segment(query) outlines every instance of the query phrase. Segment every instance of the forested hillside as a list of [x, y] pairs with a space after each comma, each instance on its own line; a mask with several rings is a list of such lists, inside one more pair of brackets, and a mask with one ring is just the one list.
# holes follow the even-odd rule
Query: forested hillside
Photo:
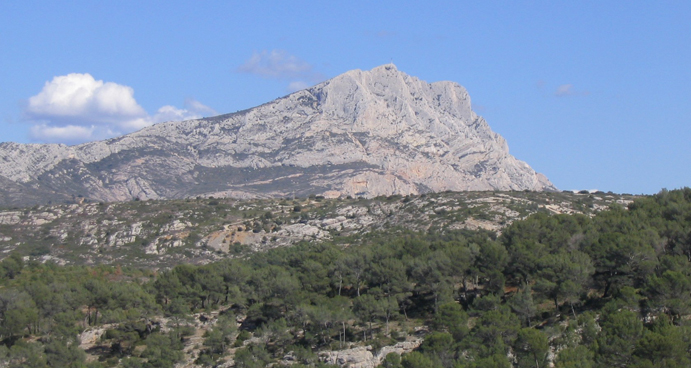
[[[19, 248], [0, 263], [2, 278], [0, 293], [0, 359], [7, 367], [134, 367], [215, 366], [255, 367], [291, 365], [295, 367], [355, 364], [342, 358], [331, 359], [334, 351], [370, 345], [370, 363], [390, 367], [546, 367], [551, 363], [559, 367], [691, 367], [691, 188], [639, 198], [626, 208], [616, 204], [592, 216], [538, 212], [503, 229], [500, 235], [492, 231], [430, 227], [426, 232], [399, 228], [353, 234], [343, 241], [303, 241], [291, 247], [277, 248], [202, 265], [183, 264], [161, 271], [112, 266], [61, 266], [24, 259]], [[420, 342], [419, 348], [404, 354], [376, 354], [399, 342]], [[90, 344], [84, 342], [85, 332], [101, 331]]]

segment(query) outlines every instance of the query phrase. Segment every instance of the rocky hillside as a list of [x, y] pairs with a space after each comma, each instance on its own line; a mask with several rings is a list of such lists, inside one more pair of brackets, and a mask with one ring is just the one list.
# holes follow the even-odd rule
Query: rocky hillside
[[51, 260], [60, 264], [115, 264], [152, 268], [169, 267], [182, 263], [203, 264], [256, 251], [291, 245], [301, 241], [331, 241], [344, 246], [368, 233], [385, 233], [392, 235], [403, 230], [444, 232], [463, 229], [484, 229], [497, 233], [514, 221], [539, 211], [554, 213], [582, 213], [591, 215], [614, 204], [627, 205], [632, 196], [608, 193], [522, 192], [484, 192], [449, 192], [407, 196], [326, 199], [320, 196], [300, 199], [263, 199], [245, 200], [204, 198], [180, 200], [153, 200], [110, 203], [88, 203], [47, 206], [0, 211], [0, 255], [16, 250], [41, 262]]
[[258, 198], [321, 195], [326, 197], [404, 195], [455, 190], [555, 190], [554, 186], [543, 176], [509, 154], [505, 140], [491, 130], [483, 118], [472, 112], [469, 95], [463, 87], [453, 82], [428, 83], [398, 71], [392, 63], [367, 71], [354, 70], [312, 87], [248, 110], [206, 119], [158, 124], [122, 137], [74, 146], [0, 143], [0, 205], [25, 205], [74, 202], [82, 197], [100, 201], [115, 201], [207, 197]]

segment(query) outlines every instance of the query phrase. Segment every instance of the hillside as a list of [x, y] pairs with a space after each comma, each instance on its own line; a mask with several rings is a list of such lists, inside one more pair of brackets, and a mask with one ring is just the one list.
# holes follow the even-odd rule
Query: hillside
[[[254, 252], [248, 247], [223, 259], [202, 265], [180, 264], [168, 269], [140, 269], [118, 265], [78, 266], [36, 262], [42, 256], [21, 257], [30, 247], [19, 247], [0, 262], [0, 365], [4, 367], [146, 368], [259, 367], [443, 368], [524, 367], [691, 367], [691, 241], [691, 188], [634, 198], [612, 194], [534, 193], [443, 193], [433, 196], [379, 198], [367, 202], [358, 218], [394, 219], [393, 213], [376, 214], [377, 210], [405, 203], [397, 212], [408, 212], [406, 205], [425, 209], [380, 231], [352, 231], [323, 241], [315, 240]], [[192, 201], [117, 203], [120, 219], [148, 208], [159, 211], [188, 202], [193, 219], [218, 218], [219, 213], [203, 218], [203, 208], [225, 207], [247, 212], [245, 227], [282, 226], [280, 211], [271, 212], [270, 200], [227, 203], [212, 198]], [[357, 208], [358, 199], [339, 208], [337, 201], [316, 198], [283, 204], [309, 224], [313, 215], [331, 213], [328, 209]], [[501, 225], [500, 208], [537, 213], [494, 231], [450, 228], [473, 217]], [[3, 216], [12, 221], [50, 221], [48, 207]], [[62, 207], [61, 222], [75, 215], [77, 207]], [[122, 254], [137, 246], [132, 244], [116, 249]], [[577, 210], [585, 213], [557, 214]], [[96, 204], [83, 204], [82, 211]]]
[[582, 213], [591, 215], [614, 204], [625, 205], [632, 200], [633, 196], [608, 193], [583, 194], [566, 192], [444, 192], [423, 195], [332, 199], [315, 196], [309, 198], [246, 200], [204, 198], [180, 200], [154, 200], [106, 203], [88, 203], [48, 206], [0, 211], [0, 251], [6, 253], [15, 249], [44, 261], [49, 259], [62, 264], [115, 264], [157, 268], [173, 266], [180, 263], [205, 263], [254, 251], [292, 245], [302, 241], [328, 241], [346, 244], [351, 237], [379, 231], [395, 233], [401, 229], [413, 231], [447, 231], [465, 229], [485, 229], [496, 233], [514, 221], [540, 211], [547, 213]]

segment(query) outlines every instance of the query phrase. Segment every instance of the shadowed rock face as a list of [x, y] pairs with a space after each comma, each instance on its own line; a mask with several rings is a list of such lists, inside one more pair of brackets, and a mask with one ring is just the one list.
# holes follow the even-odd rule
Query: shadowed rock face
[[410, 194], [450, 190], [556, 190], [549, 180], [509, 154], [505, 140], [491, 130], [483, 118], [473, 113], [467, 91], [458, 84], [450, 82], [427, 83], [398, 71], [392, 63], [367, 71], [354, 70], [307, 89], [242, 112], [197, 120], [158, 124], [122, 137], [74, 146], [47, 144], [1, 143], [0, 149], [0, 205], [18, 205], [70, 200], [78, 196], [105, 201], [157, 198], [181, 198], [193, 196], [263, 197], [321, 195], [329, 196]]

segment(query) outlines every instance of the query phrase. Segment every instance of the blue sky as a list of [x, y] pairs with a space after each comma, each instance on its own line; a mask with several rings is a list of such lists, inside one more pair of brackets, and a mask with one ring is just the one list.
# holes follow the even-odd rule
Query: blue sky
[[0, 5], [0, 141], [72, 143], [124, 133], [155, 122], [232, 112], [252, 107], [352, 69], [368, 69], [393, 61], [401, 71], [430, 82], [450, 79], [468, 88], [476, 112], [485, 117], [492, 128], [507, 139], [512, 154], [546, 175], [559, 189], [592, 189], [632, 193], [651, 193], [691, 185], [691, 1], [428, 1], [424, 2], [370, 1], [329, 2], [321, 1], [190, 2], [141, 0], [109, 2], [83, 1], [3, 1]]

